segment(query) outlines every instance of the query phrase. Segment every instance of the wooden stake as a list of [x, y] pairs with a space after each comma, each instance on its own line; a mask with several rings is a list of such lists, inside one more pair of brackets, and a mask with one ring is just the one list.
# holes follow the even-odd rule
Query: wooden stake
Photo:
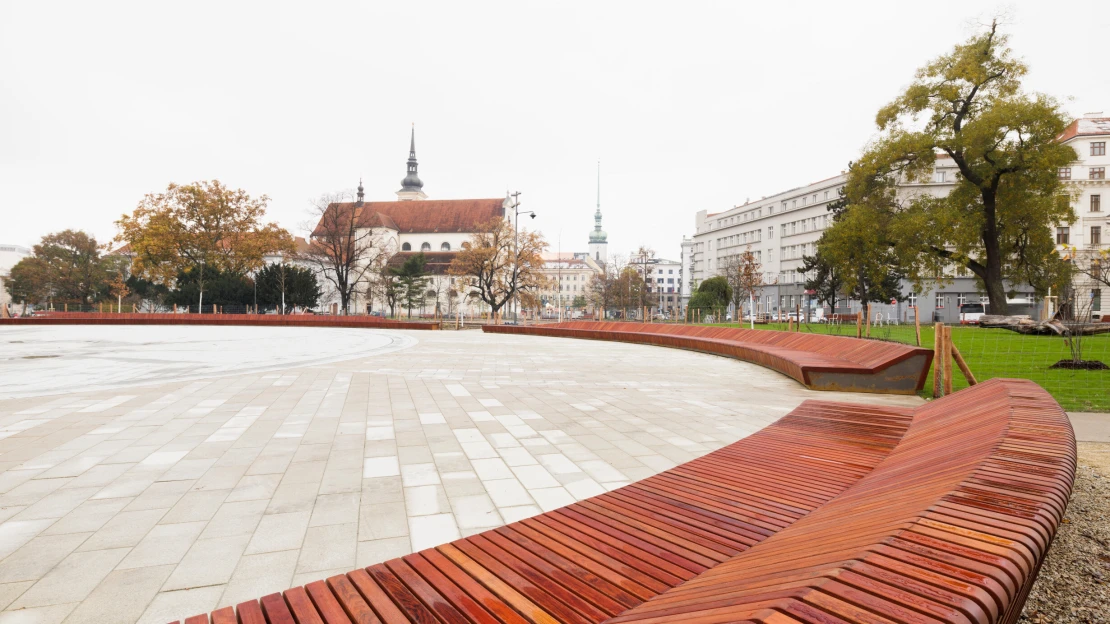
[[952, 393], [953, 384], [952, 383], [952, 352], [951, 329], [945, 325], [944, 332], [944, 392], [946, 396]]
[[863, 311], [862, 306], [860, 310], [857, 314], [856, 329], [857, 329], [856, 336], [858, 338], [863, 338], [862, 329], [862, 321]]
[[914, 314], [915, 328], [916, 342], [916, 346], [921, 347], [921, 335], [919, 317], [918, 306], [913, 306]]
[[937, 322], [934, 327], [933, 381], [933, 397], [937, 398], [941, 396], [943, 371], [942, 373], [943, 349], [941, 345], [943, 338], [943, 325]]
[[792, 333], [793, 329], [793, 318], [788, 315], [788, 324], [787, 331]]
[[963, 375], [968, 382], [970, 386], [976, 385], [977, 381], [969, 367], [957, 348], [954, 343], [951, 345], [953, 357]]
[[866, 326], [866, 337], [870, 338], [871, 320], [871, 303], [867, 303], [866, 308], [867, 313]]

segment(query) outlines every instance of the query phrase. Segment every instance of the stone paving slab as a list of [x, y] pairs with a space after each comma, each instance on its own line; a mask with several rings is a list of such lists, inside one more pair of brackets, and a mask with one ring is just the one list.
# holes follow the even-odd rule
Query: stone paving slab
[[[177, 327], [153, 340], [138, 340], [127, 326], [82, 329], [81, 348], [59, 350], [50, 367], [28, 376], [25, 358], [0, 359], [0, 382], [11, 397], [0, 401], [0, 622], [166, 622], [183, 614], [203, 612], [394, 557], [546, 511], [651, 475], [740, 439], [776, 420], [807, 398], [901, 405], [919, 405], [918, 398], [813, 392], [774, 372], [730, 359], [650, 346], [464, 332], [417, 332], [339, 329], [291, 330], [255, 337], [257, 358], [250, 357], [247, 329]], [[169, 382], [153, 384], [151, 375], [98, 370], [108, 360], [174, 362], [184, 342], [192, 360], [211, 363], [202, 380], [175, 369]], [[27, 329], [0, 328], [0, 347], [27, 338]], [[34, 328], [37, 340], [69, 339], [50, 334], [69, 327]], [[308, 342], [297, 331], [325, 332]], [[221, 361], [221, 350], [241, 354]]]
[[1110, 413], [1078, 412], [1067, 412], [1068, 416], [1074, 429], [1076, 440], [1080, 442], [1091, 442], [1110, 443]]

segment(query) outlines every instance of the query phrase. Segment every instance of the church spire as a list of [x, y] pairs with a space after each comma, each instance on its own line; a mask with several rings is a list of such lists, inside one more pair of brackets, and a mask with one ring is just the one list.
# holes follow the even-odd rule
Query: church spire
[[426, 199], [426, 196], [422, 190], [423, 184], [418, 175], [418, 166], [415, 149], [415, 130], [413, 125], [410, 138], [410, 151], [407, 163], [407, 173], [405, 177], [402, 181], [402, 187], [397, 193], [400, 200]]
[[364, 190], [362, 178], [360, 176], [359, 184], [357, 188], [357, 206], [362, 206], [364, 202]]
[[597, 186], [597, 200], [596, 209], [594, 217], [595, 223], [594, 231], [590, 232], [589, 240], [590, 244], [601, 244], [603, 245], [607, 243], [607, 234], [602, 229], [602, 214], [600, 208], [600, 161], [598, 161]]

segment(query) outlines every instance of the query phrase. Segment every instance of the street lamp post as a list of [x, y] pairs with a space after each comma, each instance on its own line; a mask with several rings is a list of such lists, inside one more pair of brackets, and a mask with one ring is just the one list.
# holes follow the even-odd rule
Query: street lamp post
[[519, 321], [519, 300], [516, 288], [519, 270], [519, 216], [522, 214], [528, 214], [533, 220], [536, 216], [536, 213], [532, 211], [525, 212], [520, 210], [520, 205], [519, 198], [521, 192], [517, 191], [511, 194], [514, 200], [512, 208], [514, 209], [514, 261], [513, 288], [514, 320]]

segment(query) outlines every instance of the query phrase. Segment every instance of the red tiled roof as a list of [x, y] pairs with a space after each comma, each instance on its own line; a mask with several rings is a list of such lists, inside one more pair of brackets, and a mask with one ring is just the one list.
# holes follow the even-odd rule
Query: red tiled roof
[[431, 232], [440, 233], [467, 233], [476, 231], [478, 225], [503, 216], [503, 198], [488, 199], [436, 200], [395, 201], [391, 202], [365, 202], [361, 207], [352, 202], [330, 204], [327, 210], [356, 210], [359, 225], [366, 227], [386, 227], [404, 233]]
[[1065, 142], [1078, 136], [1099, 136], [1110, 135], [1110, 117], [1097, 118], [1089, 117], [1079, 119], [1075, 120], [1065, 128], [1064, 132], [1058, 137], [1058, 141]]
[[[427, 262], [425, 268], [428, 273], [435, 275], [445, 275], [449, 266], [458, 253], [456, 252], [423, 252]], [[391, 267], [400, 267], [409, 258], [422, 252], [409, 252], [400, 252], [395, 254], [388, 260], [387, 265]]]

